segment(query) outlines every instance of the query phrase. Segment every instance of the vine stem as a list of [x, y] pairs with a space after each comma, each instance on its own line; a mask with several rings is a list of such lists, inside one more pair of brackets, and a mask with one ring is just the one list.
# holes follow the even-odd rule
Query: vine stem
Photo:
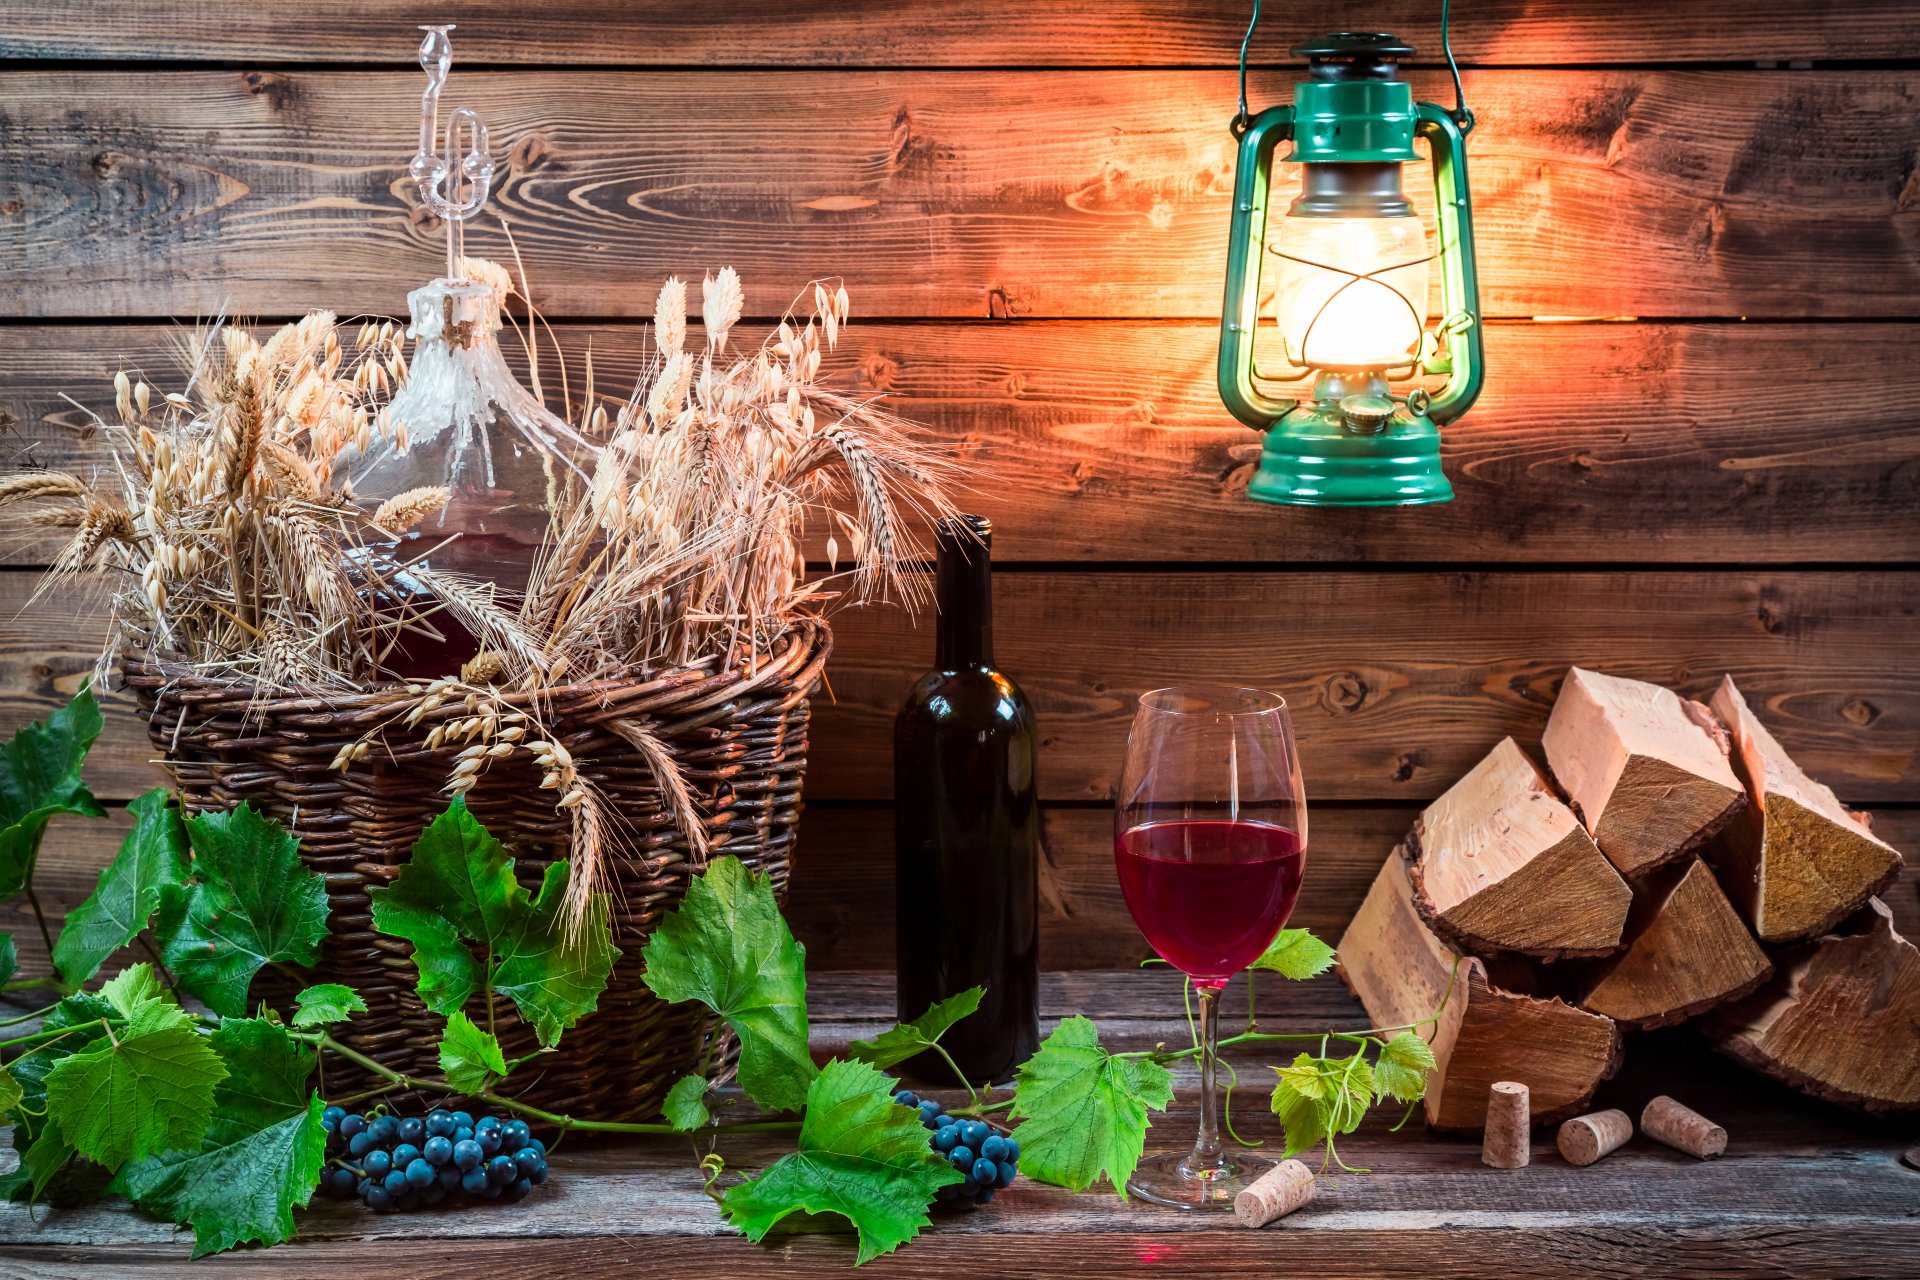
[[23, 886], [49, 957], [53, 954], [54, 944], [45, 915], [32, 882], [33, 871], [37, 862], [37, 848], [34, 857], [29, 861]]
[[[615, 1133], [669, 1135], [796, 1131], [800, 1126], [799, 1120], [772, 1120], [710, 1125], [691, 1130], [676, 1130], [669, 1124], [586, 1120], [547, 1111], [518, 1100], [483, 1091], [468, 1095], [490, 1104], [508, 1109], [556, 1127], [563, 1133], [574, 1130]], [[395, 1070], [349, 1047], [323, 1031], [297, 1036], [381, 1076], [396, 1086], [428, 1092], [466, 1093], [445, 1081], [415, 1077]]]

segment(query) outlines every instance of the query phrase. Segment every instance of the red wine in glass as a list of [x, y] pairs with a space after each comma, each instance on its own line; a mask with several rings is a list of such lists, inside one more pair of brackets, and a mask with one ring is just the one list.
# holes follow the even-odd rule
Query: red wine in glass
[[1202, 820], [1151, 822], [1125, 830], [1116, 839], [1116, 860], [1122, 891], [1134, 919], [1157, 954], [1202, 986], [1218, 987], [1260, 957], [1290, 914], [1299, 894], [1304, 866], [1304, 842], [1289, 828], [1256, 821]]
[[1129, 909], [1156, 953], [1186, 974], [1197, 990], [1201, 1127], [1192, 1151], [1151, 1155], [1138, 1162], [1127, 1192], [1165, 1206], [1195, 1209], [1229, 1207], [1237, 1193], [1272, 1165], [1272, 1160], [1224, 1149], [1219, 1138], [1215, 1089], [1217, 1001], [1226, 981], [1258, 958], [1286, 923], [1300, 892], [1306, 843], [1306, 808], [1297, 755], [1284, 699], [1259, 689], [1193, 684], [1143, 694], [1131, 728], [1116, 803], [1115, 842], [1117, 875]]

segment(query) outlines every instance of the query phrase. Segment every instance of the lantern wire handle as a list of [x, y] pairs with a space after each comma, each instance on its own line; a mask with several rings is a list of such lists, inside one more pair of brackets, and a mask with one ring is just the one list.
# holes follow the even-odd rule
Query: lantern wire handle
[[[1451, 114], [1463, 137], [1472, 131], [1476, 122], [1473, 113], [1465, 106], [1461, 74], [1450, 43], [1450, 0], [1442, 0], [1440, 30], [1443, 50], [1450, 72], [1454, 88], [1456, 104]], [[1244, 80], [1244, 64], [1243, 60], [1243, 84]]]
[[1239, 54], [1239, 87], [1238, 110], [1230, 126], [1232, 135], [1236, 138], [1243, 137], [1250, 123], [1250, 115], [1247, 90], [1247, 68], [1249, 48], [1260, 18], [1261, 0], [1253, 0], [1251, 19], [1244, 35]]

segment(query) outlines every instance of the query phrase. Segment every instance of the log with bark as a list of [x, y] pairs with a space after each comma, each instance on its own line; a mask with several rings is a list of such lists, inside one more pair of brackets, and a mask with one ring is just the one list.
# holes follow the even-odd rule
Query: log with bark
[[1438, 1065], [1429, 1077], [1424, 1104], [1427, 1123], [1445, 1131], [1474, 1131], [1484, 1128], [1491, 1085], [1515, 1080], [1529, 1086], [1534, 1122], [1545, 1123], [1581, 1113], [1600, 1082], [1611, 1075], [1619, 1063], [1620, 1035], [1612, 1020], [1552, 998], [1539, 998], [1495, 987], [1483, 960], [1449, 946], [1426, 925], [1417, 909], [1405, 860], [1397, 854], [1388, 857], [1338, 946], [1339, 974], [1365, 1007], [1375, 1026], [1411, 1024], [1442, 1010], [1431, 1042]]
[[1441, 938], [1473, 952], [1515, 952], [1548, 959], [1608, 955], [1619, 948], [1633, 894], [1525, 752], [1508, 737], [1418, 817], [1403, 847], [1420, 915]]
[[1751, 992], [1767, 978], [1773, 968], [1704, 862], [1691, 857], [1685, 865], [1662, 868], [1637, 882], [1627, 928], [1628, 946], [1617, 956], [1597, 963], [1586, 980], [1582, 1008], [1607, 1015], [1623, 1025], [1643, 1029], [1673, 1024]]
[[1888, 886], [1902, 867], [1899, 853], [1871, 833], [1864, 815], [1848, 811], [1831, 789], [1804, 774], [1755, 715], [1728, 675], [1711, 698], [1711, 708], [1727, 727], [1735, 747], [1734, 758], [1750, 794], [1750, 802], [1736, 820], [1712, 842], [1708, 852], [1728, 892], [1741, 907], [1759, 938], [1768, 943], [1795, 941], [1823, 934]]
[[1747, 793], [1731, 767], [1726, 735], [1707, 708], [1655, 685], [1573, 667], [1563, 683], [1542, 739], [1549, 766], [1602, 852], [1625, 877], [1637, 878], [1698, 848], [1744, 809]]
[[1920, 950], [1894, 930], [1890, 910], [1876, 897], [1839, 931], [1793, 950], [1782, 958], [1776, 977], [1747, 999], [1718, 1010], [1703, 1022], [1706, 1033], [1727, 1053], [1754, 1068], [1817, 1097], [1875, 1112], [1920, 1110]]

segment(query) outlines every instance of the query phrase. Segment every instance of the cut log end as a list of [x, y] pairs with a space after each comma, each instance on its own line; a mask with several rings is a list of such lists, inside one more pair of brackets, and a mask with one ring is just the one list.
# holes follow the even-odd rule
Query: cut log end
[[1902, 867], [1899, 853], [1872, 833], [1864, 818], [1846, 809], [1831, 789], [1815, 781], [1796, 765], [1749, 707], [1729, 675], [1713, 694], [1713, 709], [1727, 725], [1735, 746], [1734, 757], [1752, 798], [1746, 813], [1714, 842], [1709, 854], [1761, 940], [1774, 943], [1802, 940], [1825, 933], [1890, 884]]
[[1510, 737], [1506, 739], [1420, 815], [1400, 852], [1406, 858], [1421, 916], [1436, 933], [1462, 949], [1479, 953], [1512, 952], [1547, 959], [1604, 956], [1618, 949], [1632, 893], [1536, 766]]
[[1427, 928], [1415, 906], [1406, 862], [1389, 855], [1339, 945], [1339, 973], [1377, 1025], [1397, 1025], [1429, 1018], [1445, 997], [1445, 1006], [1432, 1043], [1438, 1065], [1429, 1077], [1424, 1104], [1428, 1124], [1441, 1131], [1475, 1133], [1485, 1127], [1490, 1086], [1502, 1080], [1527, 1083], [1534, 1122], [1550, 1122], [1583, 1112], [1597, 1086], [1618, 1068], [1621, 1037], [1612, 1020], [1554, 999], [1519, 994], [1494, 987], [1480, 958], [1462, 955]]
[[1774, 979], [1748, 998], [1710, 1014], [1703, 1028], [1723, 1051], [1746, 1064], [1815, 1097], [1876, 1113], [1920, 1110], [1920, 950], [1893, 929], [1891, 912], [1876, 898], [1842, 932], [1828, 935], [1786, 954]]
[[1668, 869], [1640, 885], [1628, 927], [1628, 947], [1617, 957], [1597, 965], [1580, 1005], [1641, 1030], [1669, 1025], [1745, 996], [1761, 986], [1773, 969], [1704, 862], [1695, 859], [1686, 867]]
[[1708, 730], [1712, 713], [1656, 685], [1575, 668], [1566, 677], [1542, 739], [1550, 767], [1603, 854], [1625, 877], [1640, 877], [1695, 850], [1731, 820], [1745, 804], [1747, 794], [1729, 764], [1725, 735]]

